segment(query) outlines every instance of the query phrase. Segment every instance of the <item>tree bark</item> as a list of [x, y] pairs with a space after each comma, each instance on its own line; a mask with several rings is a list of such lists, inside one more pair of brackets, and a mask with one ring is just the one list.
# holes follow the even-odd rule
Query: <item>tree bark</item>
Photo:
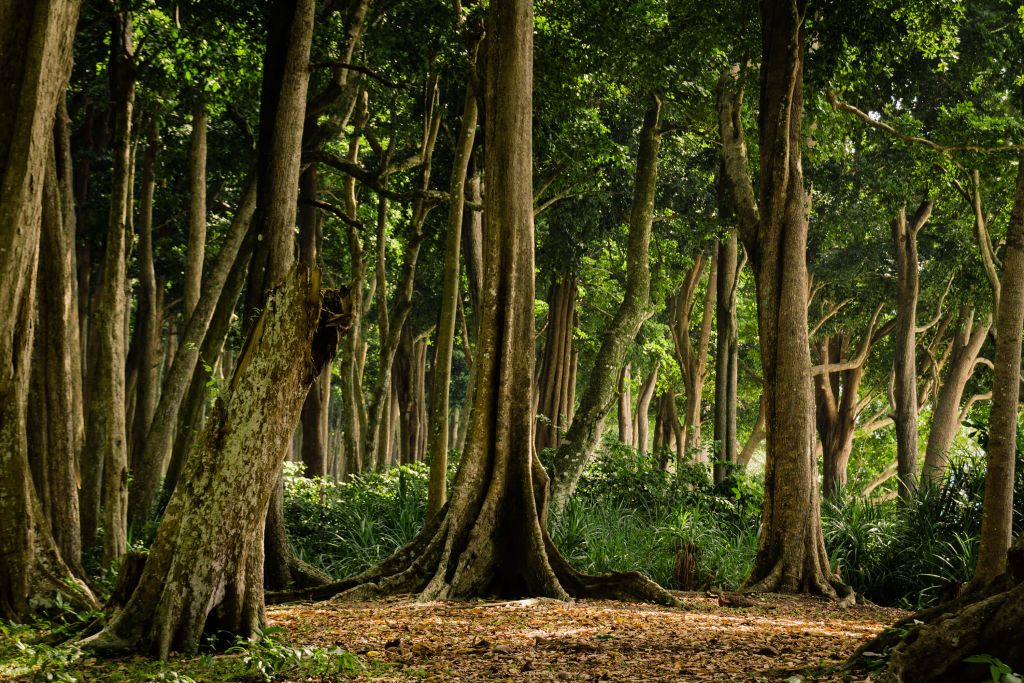
[[638, 396], [634, 420], [632, 446], [641, 453], [648, 453], [649, 415], [649, 407], [656, 388], [660, 366], [660, 362], [656, 361], [654, 366], [644, 383]]
[[42, 199], [41, 232], [38, 273], [40, 281], [32, 372], [35, 383], [33, 412], [40, 427], [34, 440], [36, 447], [29, 455], [43, 466], [44, 476], [36, 479], [37, 488], [45, 482], [45, 494], [40, 491], [40, 497], [61, 556], [77, 576], [84, 576], [81, 565], [81, 535], [77, 477], [77, 458], [80, 445], [81, 405], [76, 403], [73, 359], [79, 352], [77, 345], [77, 306], [73, 286], [74, 219], [65, 215], [67, 208], [62, 201], [56, 148], [51, 146], [48, 153]]
[[[157, 157], [161, 146], [157, 121], [154, 117], [149, 123], [147, 133], [147, 147], [143, 159], [140, 176], [141, 182], [140, 211], [138, 226], [139, 245], [138, 256], [140, 290], [136, 318], [139, 342], [138, 355], [138, 375], [136, 383], [136, 405], [132, 428], [132, 445], [131, 472], [140, 471], [144, 443], [155, 413], [158, 390], [158, 372], [160, 360], [160, 344], [161, 316], [154, 263], [152, 229]], [[133, 496], [129, 493], [129, 503]]]
[[272, 296], [246, 342], [230, 382], [218, 398], [200, 441], [190, 455], [181, 479], [189, 485], [175, 488], [138, 584], [126, 606], [114, 614], [102, 631], [81, 643], [83, 647], [103, 653], [135, 651], [166, 658], [171, 651], [195, 652], [204, 633], [224, 632], [250, 639], [265, 623], [263, 592], [263, 530], [272, 491], [279, 481], [284, 454], [295, 430], [304, 396], [324, 363], [328, 362], [347, 323], [347, 303], [337, 291], [321, 293], [319, 272], [300, 266]]
[[189, 229], [184, 278], [183, 321], [187, 324], [195, 309], [200, 296], [203, 267], [206, 244], [206, 199], [207, 187], [206, 178], [208, 113], [202, 97], [197, 95], [192, 107], [192, 122], [189, 152]]
[[736, 314], [737, 292], [739, 281], [738, 246], [738, 233], [732, 228], [726, 238], [720, 241], [718, 249], [718, 268], [715, 286], [717, 290], [715, 319], [716, 324], [715, 378], [714, 436], [714, 480], [718, 485], [724, 481], [729, 467], [738, 464], [739, 448], [737, 437], [738, 337]]
[[922, 475], [934, 483], [939, 483], [945, 474], [951, 444], [962, 423], [960, 416], [963, 393], [975, 370], [981, 349], [987, 338], [992, 323], [991, 316], [975, 325], [975, 313], [972, 306], [961, 307], [958, 329], [953, 340], [948, 372], [942, 382], [933, 408], [931, 428], [929, 432]]
[[570, 410], [569, 401], [573, 351], [573, 338], [576, 315], [575, 311], [578, 286], [575, 277], [559, 275], [551, 287], [548, 298], [548, 314], [547, 335], [537, 382], [537, 416], [544, 416], [537, 424], [535, 441], [538, 452], [545, 448], [556, 448], [563, 442], [563, 435], [570, 427], [569, 420]]
[[545, 529], [547, 478], [534, 452], [533, 374], [534, 292], [531, 101], [533, 20], [530, 0], [495, 0], [489, 9], [485, 123], [487, 191], [484, 284], [476, 365], [478, 369], [468, 440], [449, 503], [442, 513], [432, 518], [414, 541], [381, 564], [352, 579], [325, 588], [315, 594], [345, 590], [344, 597], [357, 599], [411, 591], [424, 600], [449, 599], [495, 595], [505, 597], [542, 596], [564, 599], [571, 595], [640, 598], [678, 604], [669, 594], [638, 574], [586, 577], [576, 573], [558, 553]]
[[[551, 505], [553, 511], [560, 511], [574, 491], [579, 478], [601, 437], [604, 420], [616, 397], [616, 380], [629, 346], [633, 343], [640, 327], [650, 314], [650, 268], [648, 256], [658, 174], [658, 157], [660, 141], [661, 98], [652, 95], [641, 130], [630, 222], [624, 297], [609, 328], [605, 332], [584, 392], [570, 428], [553, 459]], [[494, 189], [488, 180], [488, 196]]]
[[[247, 182], [227, 235], [213, 266], [205, 279], [201, 297], [174, 350], [172, 363], [165, 373], [159, 398], [133, 479], [130, 503], [130, 517], [135, 528], [141, 528], [149, 515], [158, 491], [161, 473], [172, 452], [174, 433], [183, 402], [200, 359], [203, 344], [226, 283], [242, 248], [242, 244], [251, 226], [256, 203], [256, 188], [251, 177]], [[203, 358], [212, 363], [217, 352]], [[176, 482], [176, 475], [168, 484], [168, 488]], [[172, 465], [171, 471], [177, 474]]]
[[[757, 555], [750, 576], [744, 581], [745, 590], [818, 593], [834, 598], [851, 592], [830, 569], [821, 528], [814, 433], [814, 403], [808, 335], [806, 243], [808, 226], [808, 202], [802, 178], [802, 146], [803, 69], [806, 3], [802, 0], [761, 0], [760, 7], [762, 34], [759, 123], [760, 183], [758, 203], [754, 204], [741, 126], [722, 125], [723, 160], [738, 218], [741, 236], [754, 268], [766, 408], [765, 500]], [[739, 121], [740, 117], [720, 117], [720, 122]]]
[[95, 606], [95, 600], [84, 585], [75, 580], [60, 555], [32, 485], [27, 450], [26, 421], [35, 300], [36, 267], [40, 244], [42, 196], [58, 101], [63, 94], [70, 71], [73, 39], [79, 2], [54, 0], [47, 2], [19, 2], [0, 4], [0, 73], [4, 73], [5, 87], [0, 90], [0, 159], [0, 278], [0, 293], [0, 525], [5, 530], [0, 536], [0, 619], [23, 620], [36, 610], [52, 606], [56, 594], [77, 608]]
[[618, 408], [617, 412], [619, 441], [628, 445], [632, 445], [634, 441], [631, 388], [631, 363], [626, 363], [622, 368], [619, 375], [617, 391], [618, 397]]
[[677, 449], [677, 466], [691, 449], [696, 460], [705, 461], [701, 440], [701, 410], [703, 389], [707, 372], [707, 360], [713, 316], [716, 306], [718, 257], [717, 248], [713, 247], [698, 338], [695, 346], [692, 341], [690, 331], [692, 314], [695, 304], [696, 287], [706, 259], [702, 255], [697, 261], [682, 289], [674, 299], [672, 333], [683, 380], [685, 403], [683, 423], [683, 438]]
[[892, 224], [892, 234], [896, 258], [898, 284], [894, 360], [894, 420], [896, 427], [897, 455], [900, 498], [909, 499], [916, 485], [918, 440], [918, 406], [916, 350], [916, 309], [918, 297], [918, 260], [917, 235], [930, 217], [933, 206], [932, 201], [923, 201], [912, 219], [908, 221], [905, 208], [901, 208], [896, 219]]
[[127, 430], [125, 410], [126, 302], [126, 257], [129, 238], [129, 217], [132, 112], [135, 98], [135, 80], [132, 47], [132, 21], [129, 12], [118, 11], [112, 21], [110, 60], [110, 78], [113, 113], [113, 165], [109, 215], [99, 305], [92, 317], [98, 340], [96, 362], [92, 372], [86, 451], [103, 462], [103, 489], [104, 567], [120, 560], [127, 548], [128, 504], [128, 469]]
[[[378, 374], [369, 411], [363, 449], [366, 458], [374, 458], [375, 469], [380, 471], [386, 468], [390, 454], [390, 435], [381, 429], [387, 424], [392, 424], [388, 414], [391, 393], [391, 369], [405, 323], [412, 306], [417, 262], [421, 246], [425, 238], [424, 224], [431, 207], [421, 196], [415, 199], [403, 256], [402, 272], [395, 296], [393, 310], [389, 312], [383, 253], [386, 236], [386, 199], [381, 195], [378, 212], [378, 258], [377, 269], [381, 347]], [[440, 123], [439, 92], [436, 77], [427, 89], [423, 139], [420, 148], [422, 163], [419, 185], [421, 192], [429, 190], [432, 157]]]
[[[1018, 169], [1015, 201], [1008, 226], [996, 321], [996, 341], [988, 444], [986, 455], [985, 489], [979, 553], [974, 582], [982, 586], [1006, 570], [1006, 557], [1012, 538], [1014, 477], [1020, 384], [1022, 333], [1024, 326], [1024, 158], [1020, 158]], [[1024, 608], [1024, 601], [1018, 601], [1017, 609]]]
[[429, 443], [427, 457], [430, 468], [427, 508], [427, 518], [432, 517], [440, 511], [447, 499], [446, 490], [449, 442], [449, 400], [457, 307], [460, 295], [461, 235], [463, 229], [466, 181], [477, 125], [477, 97], [470, 77], [468, 81], [458, 135], [455, 142], [455, 155], [450, 185], [450, 199], [444, 258], [442, 269], [442, 300], [437, 331], [437, 344], [434, 359], [429, 422]]

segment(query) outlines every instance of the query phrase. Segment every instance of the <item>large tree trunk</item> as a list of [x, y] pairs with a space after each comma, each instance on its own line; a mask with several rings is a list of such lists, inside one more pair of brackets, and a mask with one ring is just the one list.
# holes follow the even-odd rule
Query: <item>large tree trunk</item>
[[916, 345], [916, 309], [918, 297], [918, 260], [917, 235], [931, 215], [933, 203], [925, 200], [920, 206], [912, 219], [908, 221], [905, 208], [901, 208], [896, 220], [892, 224], [892, 234], [896, 258], [898, 283], [894, 359], [894, 420], [896, 427], [897, 455], [900, 497], [906, 499], [911, 495], [916, 485], [918, 440], [918, 411]]
[[[765, 498], [758, 549], [752, 570], [743, 585], [746, 590], [817, 593], [832, 597], [851, 592], [830, 569], [821, 528], [814, 431], [814, 403], [808, 335], [806, 245], [808, 225], [808, 202], [802, 178], [802, 147], [803, 67], [806, 3], [802, 0], [761, 0], [762, 37], [761, 84], [759, 118], [760, 182], [759, 201], [754, 203], [741, 127], [723, 126], [723, 160], [740, 225], [741, 236], [754, 268], [766, 408]], [[720, 121], [735, 121], [740, 117], [720, 117]]]
[[605, 577], [581, 577], [558, 553], [545, 530], [547, 478], [534, 452], [532, 397], [534, 314], [533, 206], [531, 172], [532, 3], [528, 0], [494, 0], [489, 8], [486, 108], [486, 201], [485, 273], [476, 366], [478, 370], [467, 444], [447, 508], [429, 521], [417, 538], [382, 564], [350, 580], [323, 589], [333, 592], [345, 589], [350, 599], [414, 591], [424, 600], [477, 597], [482, 595], [567, 597], [571, 596], [642, 597], [675, 605], [677, 600], [648, 580], [636, 574]]
[[60, 555], [33, 487], [27, 452], [26, 420], [33, 331], [37, 258], [40, 251], [42, 199], [58, 101], [63, 95], [70, 70], [73, 38], [79, 7], [79, 2], [54, 0], [47, 2], [17, 2], [0, 4], [0, 73], [4, 73], [5, 87], [0, 90], [0, 117], [5, 123], [0, 129], [0, 283], [0, 416], [0, 525], [4, 530], [0, 537], [0, 618], [18, 620], [27, 618], [34, 610], [52, 606], [56, 594], [77, 608], [96, 605], [86, 586], [75, 581]]
[[126, 302], [126, 257], [129, 238], [129, 206], [131, 190], [130, 166], [132, 113], [135, 96], [135, 81], [132, 49], [132, 22], [129, 12], [118, 11], [113, 18], [110, 53], [110, 80], [113, 109], [113, 162], [109, 217], [99, 304], [91, 321], [97, 333], [97, 354], [92, 376], [86, 450], [103, 463], [103, 511], [104, 545], [103, 562], [106, 567], [120, 560], [127, 548], [128, 504], [128, 468], [127, 431], [125, 408]]
[[294, 431], [305, 394], [323, 365], [330, 360], [347, 319], [347, 302], [336, 292], [321, 293], [319, 272], [303, 267], [294, 272], [271, 298], [249, 336], [228, 386], [223, 390], [181, 477], [188, 485], [175, 488], [138, 584], [126, 606], [115, 614], [102, 631], [81, 644], [99, 652], [138, 651], [166, 658], [170, 651], [195, 652], [204, 633], [223, 631], [246, 638], [255, 637], [265, 623], [263, 595], [263, 531], [272, 489], [278, 484], [284, 456]]
[[939, 683], [947, 681], [990, 681], [988, 662], [974, 663], [965, 661], [972, 655], [981, 655], [998, 660], [1014, 671], [1024, 670], [1024, 641], [1019, 637], [1024, 625], [1024, 536], [1017, 539], [1004, 561], [1009, 570], [979, 590], [963, 592], [956, 600], [928, 608], [904, 618], [859, 648], [847, 663], [847, 668], [860, 668], [864, 663], [873, 670], [877, 665], [877, 658], [863, 659], [870, 653], [890, 653], [888, 673], [892, 679], [909, 683]]
[[714, 481], [718, 484], [724, 481], [729, 467], [738, 464], [739, 448], [737, 437], [738, 336], [736, 315], [737, 293], [739, 283], [738, 236], [736, 229], [732, 229], [726, 238], [719, 242], [718, 257], [716, 312], [715, 391], [714, 424]]
[[62, 558], [81, 577], [81, 537], [77, 474], [77, 458], [80, 445], [81, 405], [76, 402], [74, 379], [78, 320], [73, 279], [74, 222], [62, 200], [58, 170], [71, 171], [67, 166], [59, 166], [54, 146], [48, 152], [42, 200], [42, 222], [38, 274], [40, 282], [32, 370], [34, 404], [30, 416], [38, 427], [30, 444], [32, 461], [39, 464], [42, 476], [35, 479], [42, 503]]
[[[601, 438], [604, 420], [616, 397], [616, 380], [626, 354], [642, 324], [650, 314], [650, 266], [648, 257], [658, 173], [658, 156], [661, 138], [659, 129], [662, 103], [659, 97], [653, 95], [640, 132], [635, 184], [631, 209], [627, 258], [626, 286], [623, 299], [610, 326], [605, 332], [584, 392], [570, 428], [552, 461], [551, 510], [560, 511], [574, 491], [579, 478]], [[488, 179], [488, 198], [494, 187]]]
[[953, 339], [949, 368], [939, 390], [933, 409], [931, 427], [928, 438], [922, 475], [933, 482], [940, 482], [945, 474], [951, 445], [961, 425], [961, 403], [964, 391], [975, 370], [981, 349], [987, 338], [992, 323], [991, 316], [975, 326], [974, 321], [975, 313], [972, 306], [963, 306], [960, 312], [958, 329]]
[[[1015, 203], [1008, 226], [996, 321], [996, 339], [985, 485], [981, 540], [974, 582], [982, 586], [1006, 570], [1006, 554], [1011, 542], [1013, 515], [1013, 497], [1020, 384], [1022, 333], [1024, 326], [1024, 154], [1018, 166]], [[1024, 601], [1018, 600], [1017, 609], [1024, 613]]]
[[[460, 295], [461, 235], [463, 228], [467, 174], [477, 127], [477, 98], [472, 83], [473, 79], [469, 77], [458, 135], [455, 144], [455, 156], [450, 184], [449, 210], [442, 275], [442, 299], [437, 332], [437, 345], [434, 357], [428, 433], [429, 441], [427, 457], [430, 468], [427, 508], [428, 519], [438, 513], [448, 498], [446, 490], [449, 442], [449, 400], [457, 307]], [[476, 60], [471, 58], [471, 70]]]
[[[557, 448], [562, 442], [562, 436], [570, 428], [569, 419], [571, 412], [569, 403], [573, 355], [573, 336], [575, 328], [575, 311], [578, 286], [575, 277], [560, 275], [552, 285], [548, 298], [548, 313], [547, 336], [536, 386], [537, 398], [536, 415], [544, 417], [538, 421], [536, 429], [536, 447], [538, 451], [547, 448]], [[631, 426], [631, 419], [626, 422]]]

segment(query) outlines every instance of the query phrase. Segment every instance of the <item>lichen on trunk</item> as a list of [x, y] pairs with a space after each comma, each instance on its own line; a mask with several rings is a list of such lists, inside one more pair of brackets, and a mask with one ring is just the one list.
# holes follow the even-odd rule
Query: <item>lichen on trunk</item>
[[104, 629], [81, 644], [100, 652], [145, 651], [165, 659], [171, 651], [194, 652], [205, 632], [225, 631], [249, 638], [264, 624], [263, 581], [263, 528], [272, 491], [281, 473], [284, 453], [296, 426], [305, 394], [324, 363], [331, 357], [348, 320], [348, 300], [332, 289], [321, 294], [319, 272], [301, 266], [269, 300], [264, 312], [249, 335], [230, 382], [218, 398], [200, 439], [191, 453], [162, 520], [137, 587], [125, 607], [114, 615]]

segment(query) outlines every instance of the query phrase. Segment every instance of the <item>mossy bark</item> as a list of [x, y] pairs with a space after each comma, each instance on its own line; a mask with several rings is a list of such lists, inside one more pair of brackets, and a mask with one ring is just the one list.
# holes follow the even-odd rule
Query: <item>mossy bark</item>
[[263, 595], [263, 530], [272, 490], [279, 480], [284, 455], [295, 428], [306, 392], [322, 366], [332, 356], [347, 320], [347, 301], [337, 292], [320, 293], [318, 271], [302, 267], [273, 295], [248, 338], [230, 382], [218, 398], [198, 443], [191, 453], [162, 520], [138, 584], [124, 608], [114, 614], [102, 632], [83, 641], [82, 646], [101, 653], [144, 652], [166, 658], [171, 651], [194, 652], [204, 633], [222, 631], [250, 638], [265, 621]]

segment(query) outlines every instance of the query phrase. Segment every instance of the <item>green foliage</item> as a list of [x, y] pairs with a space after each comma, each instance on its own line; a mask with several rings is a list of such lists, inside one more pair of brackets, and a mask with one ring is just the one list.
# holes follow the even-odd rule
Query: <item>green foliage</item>
[[425, 464], [406, 465], [381, 473], [365, 473], [348, 482], [333, 482], [328, 480], [307, 478], [298, 474], [298, 466], [289, 463], [285, 478], [285, 516], [289, 537], [297, 555], [304, 560], [336, 577], [350, 576], [384, 559], [415, 536], [424, 518], [429, 470]]
[[738, 588], [749, 572], [756, 551], [758, 522], [763, 495], [760, 483], [744, 476], [735, 477], [728, 486], [716, 491], [706, 463], [686, 462], [676, 474], [662, 470], [656, 459], [611, 440], [581, 477], [576, 497], [570, 501], [560, 517], [551, 521], [551, 533], [560, 550], [582, 571], [597, 572], [639, 570], [665, 586], [676, 587], [673, 572], [676, 552], [689, 545], [696, 546], [698, 578], [707, 585], [730, 589]]
[[963, 660], [966, 663], [988, 664], [989, 668], [990, 678], [991, 683], [1020, 683], [1024, 678], [1019, 674], [1014, 672], [1012, 668], [997, 658], [987, 654], [981, 654], [968, 657]]
[[[848, 584], [874, 602], [911, 608], [935, 604], [948, 591], [968, 581], [973, 576], [979, 540], [984, 486], [984, 469], [982, 456], [960, 453], [951, 461], [945, 481], [940, 486], [923, 481], [912, 501], [894, 500], [879, 504], [841, 493], [823, 503], [823, 529], [830, 559]], [[1024, 505], [1021, 501], [1024, 478], [1018, 478], [1014, 516], [1019, 530]]]
[[284, 630], [278, 627], [269, 627], [259, 631], [255, 641], [240, 639], [226, 652], [243, 655], [242, 660], [248, 674], [268, 683], [273, 681], [300, 675], [304, 677], [317, 677], [331, 680], [340, 675], [356, 675], [364, 668], [357, 656], [339, 648], [293, 647], [280, 637]]

